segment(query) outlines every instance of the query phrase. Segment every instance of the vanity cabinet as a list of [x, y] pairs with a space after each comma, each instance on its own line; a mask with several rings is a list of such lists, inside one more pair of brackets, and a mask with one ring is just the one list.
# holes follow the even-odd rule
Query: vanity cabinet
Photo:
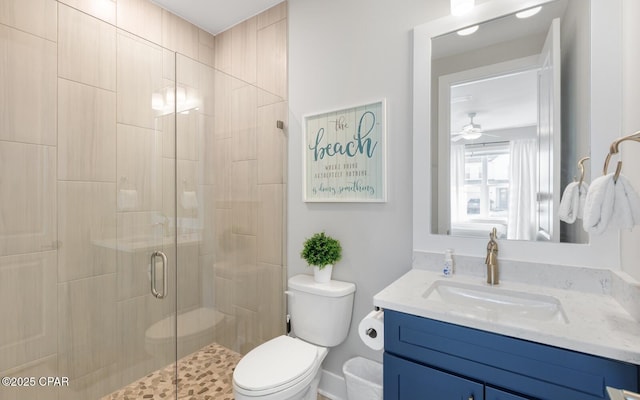
[[517, 395], [500, 390], [501, 389], [494, 388], [490, 386], [485, 386], [485, 399], [488, 400], [529, 400], [528, 398]]
[[384, 400], [469, 400], [524, 400], [533, 399], [556, 400], [584, 400], [607, 399], [606, 385], [638, 392], [639, 378], [639, 368], [635, 365], [465, 327], [385, 309]]
[[[484, 391], [483, 384], [478, 382], [461, 377], [416, 363], [385, 353], [383, 362], [385, 378], [384, 387], [384, 399], [447, 399], [465, 399], [482, 400]], [[387, 394], [388, 379], [396, 383], [392, 394]]]

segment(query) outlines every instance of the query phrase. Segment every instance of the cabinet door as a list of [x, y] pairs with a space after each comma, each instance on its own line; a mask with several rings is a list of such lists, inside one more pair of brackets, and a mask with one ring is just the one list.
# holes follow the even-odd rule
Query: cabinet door
[[559, 400], [605, 400], [607, 386], [622, 388], [634, 392], [639, 392], [640, 378], [640, 366], [522, 340], [493, 333], [388, 310], [385, 310], [385, 352], [426, 364], [443, 371], [450, 371], [476, 381], [495, 385], [514, 393], [524, 393], [532, 399]]
[[484, 400], [483, 384], [469, 380], [418, 364], [384, 353], [384, 400]]
[[485, 389], [485, 399], [488, 400], [531, 400], [528, 398], [524, 397], [505, 392], [495, 388], [487, 386]]

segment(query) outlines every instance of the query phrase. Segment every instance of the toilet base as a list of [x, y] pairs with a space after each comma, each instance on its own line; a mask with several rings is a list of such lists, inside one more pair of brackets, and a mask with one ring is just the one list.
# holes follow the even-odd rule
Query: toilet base
[[237, 400], [317, 400], [317, 392], [322, 373], [320, 368], [316, 372], [311, 382], [306, 385], [299, 387], [289, 388], [281, 392], [278, 392], [263, 396], [247, 396], [238, 392], [234, 386], [234, 399]]

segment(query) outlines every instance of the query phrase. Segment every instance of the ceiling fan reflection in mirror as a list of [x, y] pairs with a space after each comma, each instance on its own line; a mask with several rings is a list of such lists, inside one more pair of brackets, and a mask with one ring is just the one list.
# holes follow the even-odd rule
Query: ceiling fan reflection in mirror
[[483, 131], [481, 125], [474, 122], [475, 112], [471, 112], [467, 114], [470, 120], [468, 124], [464, 125], [461, 131], [452, 134], [452, 139], [453, 143], [462, 139], [469, 140], [474, 140], [479, 138], [483, 135]]

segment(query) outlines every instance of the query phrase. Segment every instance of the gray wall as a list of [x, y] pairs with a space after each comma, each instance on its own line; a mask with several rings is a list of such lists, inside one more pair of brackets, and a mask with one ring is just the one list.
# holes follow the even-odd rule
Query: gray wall
[[[356, 282], [357, 286], [352, 327], [347, 341], [331, 351], [324, 365], [325, 369], [340, 375], [343, 362], [356, 354], [381, 361], [382, 353], [367, 349], [357, 337], [357, 324], [372, 308], [373, 295], [411, 268], [412, 247], [412, 146], [412, 27], [449, 13], [449, 0], [403, 0], [399, 1], [339, 0], [289, 0], [289, 136], [287, 256], [289, 276], [311, 272], [299, 255], [303, 241], [317, 231], [324, 231], [342, 241], [344, 257], [334, 269], [334, 279]], [[356, 105], [386, 97], [387, 105], [387, 168], [388, 202], [379, 204], [361, 203], [303, 203], [302, 198], [302, 133], [303, 115]]]

